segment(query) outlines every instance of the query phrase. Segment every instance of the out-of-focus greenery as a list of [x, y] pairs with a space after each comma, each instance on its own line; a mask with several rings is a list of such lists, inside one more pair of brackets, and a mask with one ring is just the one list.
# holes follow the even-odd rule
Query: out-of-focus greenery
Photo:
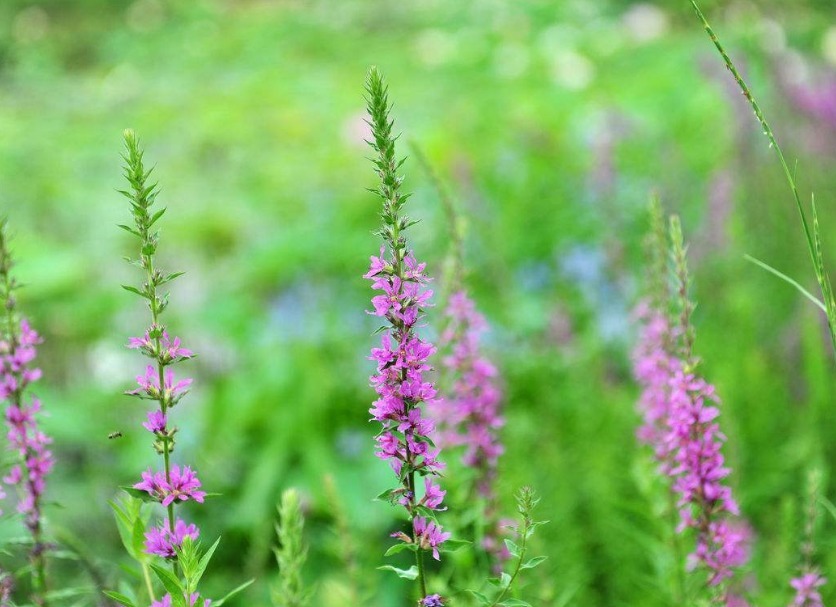
[[[143, 137], [167, 206], [160, 252], [167, 269], [188, 272], [173, 285], [169, 325], [200, 357], [186, 365], [196, 378], [195, 390], [173, 413], [180, 428], [177, 460], [195, 466], [207, 490], [224, 494], [190, 510], [207, 539], [222, 535], [206, 595], [254, 575], [261, 581], [237, 604], [268, 604], [275, 506], [283, 489], [296, 485], [303, 494], [311, 551], [307, 576], [320, 584], [314, 605], [336, 605], [345, 593], [344, 540], [334, 534], [333, 503], [343, 509], [366, 588], [381, 584], [376, 605], [407, 605], [405, 586], [375, 570], [393, 527], [393, 508], [369, 500], [387, 485], [389, 470], [373, 454], [367, 352], [374, 342], [364, 270], [376, 248], [377, 201], [363, 189], [375, 183], [364, 140], [362, 81], [368, 65], [376, 64], [389, 78], [398, 128], [420, 144], [467, 212], [469, 286], [493, 326], [491, 346], [507, 387], [507, 423], [500, 484], [509, 513], [517, 487], [531, 483], [542, 496], [539, 515], [552, 521], [538, 535], [537, 552], [551, 557], [529, 577], [529, 598], [535, 605], [670, 605], [657, 572], [670, 566], [646, 452], [634, 440], [637, 417], [628, 356], [634, 334], [630, 309], [640, 289], [646, 200], [653, 189], [683, 217], [695, 278], [697, 346], [706, 376], [718, 385], [736, 492], [757, 536], [751, 585], [766, 605], [786, 605], [801, 538], [804, 474], [811, 465], [836, 466], [833, 360], [818, 312], [790, 288], [742, 259], [749, 252], [813, 288], [814, 281], [789, 193], [753, 119], [685, 2], [420, 0], [410, 2], [254, 0], [4, 0], [0, 6], [0, 207], [13, 228], [23, 306], [44, 336], [42, 393], [58, 460], [49, 493], [62, 507], [49, 510], [50, 528], [76, 537], [108, 578], [122, 554], [106, 500], [156, 462], [137, 402], [121, 395], [144, 364], [123, 345], [147, 323], [145, 311], [119, 285], [139, 278], [123, 260], [134, 243], [116, 227], [130, 216], [120, 195], [120, 135], [130, 125]], [[801, 187], [816, 190], [825, 235], [836, 229], [835, 128], [806, 115], [790, 103], [788, 78], [833, 62], [832, 2], [804, 2], [705, 2], [705, 8], [746, 73], [789, 156], [798, 156]], [[412, 215], [423, 220], [411, 231], [416, 252], [438, 275], [447, 242], [443, 211], [425, 176], [409, 160], [404, 167]], [[825, 573], [836, 578], [831, 519], [819, 542]], [[77, 577], [74, 564], [57, 563], [58, 579]], [[328, 473], [335, 478], [337, 500], [324, 489]], [[836, 601], [836, 583], [824, 588], [825, 602]]]

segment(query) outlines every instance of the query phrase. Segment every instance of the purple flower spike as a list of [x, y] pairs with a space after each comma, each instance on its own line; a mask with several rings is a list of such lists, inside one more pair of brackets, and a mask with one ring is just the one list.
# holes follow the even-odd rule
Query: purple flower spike
[[[374, 292], [368, 313], [382, 321], [380, 347], [372, 348], [370, 358], [377, 366], [369, 381], [377, 396], [368, 412], [382, 427], [376, 438], [377, 448], [375, 455], [388, 463], [397, 477], [397, 485], [384, 493], [390, 502], [403, 507], [413, 526], [412, 538], [402, 533], [395, 535], [402, 541], [433, 552], [435, 558], [439, 558], [439, 547], [451, 534], [442, 532], [437, 523], [428, 524], [418, 513], [426, 514], [426, 509], [440, 511], [445, 493], [431, 477], [438, 476], [444, 465], [439, 459], [439, 451], [430, 437], [435, 427], [426, 410], [436, 404], [436, 389], [429, 374], [432, 369], [429, 359], [435, 352], [434, 345], [420, 338], [418, 330], [432, 296], [425, 264], [418, 261], [408, 244], [407, 231], [413, 223], [401, 213], [408, 196], [399, 191], [403, 178], [398, 173], [402, 163], [395, 157], [395, 139], [392, 135], [386, 86], [375, 69], [369, 72], [366, 86], [370, 127], [373, 135], [369, 142], [377, 154], [374, 164], [376, 174], [380, 180], [376, 191], [382, 203], [382, 226], [378, 232], [383, 241], [378, 256], [372, 255], [364, 278], [370, 281]], [[420, 477], [425, 477], [424, 496], [418, 499]], [[423, 570], [420, 574], [420, 586], [426, 588]]]
[[41, 499], [46, 488], [46, 478], [53, 468], [54, 460], [48, 445], [53, 441], [39, 429], [36, 416], [41, 409], [41, 402], [35, 397], [26, 402], [25, 391], [30, 384], [41, 378], [40, 370], [32, 366], [37, 354], [36, 348], [41, 342], [40, 337], [24, 318], [17, 326], [17, 334], [10, 339], [0, 341], [0, 399], [7, 401], [8, 405], [5, 411], [9, 448], [16, 452], [21, 464], [13, 466], [3, 480], [9, 485], [17, 486], [19, 495], [17, 510], [23, 515], [26, 526], [34, 534], [39, 536], [41, 527]]
[[508, 554], [498, 536], [497, 501], [494, 484], [497, 474], [498, 459], [504, 450], [498, 435], [505, 422], [500, 412], [502, 396], [497, 379], [497, 369], [482, 354], [481, 339], [488, 326], [485, 318], [476, 311], [475, 304], [463, 290], [451, 295], [445, 314], [448, 324], [442, 336], [442, 347], [449, 352], [442, 362], [452, 382], [449, 397], [441, 401], [435, 412], [439, 428], [438, 441], [445, 448], [463, 447], [462, 463], [475, 472], [475, 489], [487, 502], [485, 513], [486, 527], [485, 546], [495, 558], [495, 566], [506, 560]]
[[[657, 282], [652, 304], [640, 303], [636, 315], [641, 324], [639, 343], [634, 353], [634, 374], [642, 389], [639, 408], [644, 420], [638, 432], [639, 439], [652, 447], [661, 472], [669, 477], [680, 517], [677, 533], [691, 527], [696, 533], [696, 547], [688, 557], [688, 569], [702, 568], [708, 573], [707, 584], [716, 589], [726, 605], [743, 600], [730, 592], [727, 582], [749, 558], [750, 529], [739, 517], [739, 508], [726, 481], [731, 472], [721, 451], [726, 439], [719, 426], [719, 401], [714, 387], [697, 373], [697, 360], [691, 351], [695, 337], [690, 317], [695, 305], [687, 298], [689, 279], [680, 222], [672, 217], [670, 235], [676, 280], [673, 290], [664, 280]], [[657, 268], [653, 278], [666, 275], [666, 241], [661, 209], [654, 207], [654, 250]], [[676, 326], [667, 314], [672, 292], [676, 294], [674, 301], [678, 312]]]
[[434, 594], [426, 596], [420, 602], [421, 607], [444, 607], [444, 603], [442, 597], [438, 594]]

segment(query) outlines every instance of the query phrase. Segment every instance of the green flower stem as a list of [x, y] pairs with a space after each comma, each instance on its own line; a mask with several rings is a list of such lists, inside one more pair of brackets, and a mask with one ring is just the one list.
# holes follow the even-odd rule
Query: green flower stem
[[[154, 253], [156, 246], [150, 233], [150, 223], [138, 227], [142, 244], [140, 259], [142, 267], [146, 270], [147, 291], [152, 320], [152, 331], [155, 348], [158, 353], [161, 347], [161, 336], [162, 328], [159, 324], [159, 317], [161, 313], [161, 301], [158, 297], [154, 263]], [[132, 132], [126, 132], [125, 139], [129, 154], [130, 162], [135, 170], [135, 174], [142, 177], [132, 183], [134, 198], [139, 204], [145, 204], [146, 211], [155, 197], [155, 186], [147, 188], [145, 184], [146, 179], [150, 172], [146, 173], [136, 137]], [[158, 378], [160, 389], [160, 396], [158, 400], [161, 412], [165, 415], [168, 409], [165, 396], [165, 389], [164, 366], [158, 358], [157, 363]], [[170, 453], [171, 447], [170, 440], [167, 436], [163, 442], [164, 470], [166, 481], [170, 483]], [[171, 503], [167, 508], [167, 514], [169, 529], [173, 534], [175, 527], [174, 507]], [[152, 244], [151, 248], [147, 249]]]
[[530, 527], [531, 529], [532, 520], [528, 514], [523, 514], [523, 528], [520, 534], [521, 540], [519, 555], [516, 565], [508, 583], [497, 596], [488, 607], [496, 607], [505, 597], [509, 593], [521, 570], [525, 559]]

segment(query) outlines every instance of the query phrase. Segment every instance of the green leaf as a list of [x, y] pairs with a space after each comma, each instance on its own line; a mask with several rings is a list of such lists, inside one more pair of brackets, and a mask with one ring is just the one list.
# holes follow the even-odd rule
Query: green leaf
[[134, 286], [128, 285], [121, 285], [122, 288], [127, 291], [135, 294], [140, 296], [147, 299], [147, 295]]
[[419, 573], [417, 567], [413, 565], [413, 566], [406, 570], [400, 569], [389, 565], [381, 566], [376, 569], [383, 570], [387, 570], [392, 571], [401, 578], [409, 580], [414, 580], [418, 578]]
[[221, 599], [217, 601], [213, 601], [212, 604], [215, 607], [220, 607], [229, 599], [233, 597], [241, 592], [248, 587], [256, 580], [251, 579], [237, 587], [231, 591]]
[[136, 607], [136, 605], [132, 602], [130, 598], [118, 592], [106, 590], [102, 592], [107, 596], [121, 605], [125, 607]]
[[155, 224], [162, 216], [166, 211], [166, 208], [162, 208], [153, 215], [150, 220], [148, 224], [149, 228]]
[[118, 224], [118, 227], [130, 233], [139, 237], [141, 237], [141, 235], [137, 230], [126, 225], [120, 224]]
[[131, 540], [131, 548], [129, 548], [129, 552], [133, 557], [136, 560], [140, 562], [146, 562], [148, 557], [145, 552], [145, 536], [146, 528], [145, 521], [138, 517], [133, 521], [133, 526]]
[[504, 542], [510, 554], [518, 559], [520, 556], [520, 549], [518, 545], [510, 539], [505, 539]]
[[796, 281], [769, 265], [747, 254], [743, 256], [745, 259], [778, 277], [797, 289], [801, 294], [812, 302], [824, 312], [827, 313], [825, 305], [816, 297], [804, 288]]
[[502, 572], [500, 578], [500, 585], [503, 589], [507, 589], [510, 585], [512, 581], [511, 575], [506, 572]]
[[826, 509], [833, 518], [836, 519], [836, 507], [830, 500], [823, 496], [819, 496], [818, 499], [825, 507]]
[[521, 569], [532, 569], [536, 567], [549, 557], [543, 556], [538, 556], [540, 557], [535, 557], [531, 559], [522, 565], [521, 564]]
[[441, 548], [441, 552], [446, 552], [448, 553], [455, 552], [464, 547], [472, 544], [472, 542], [466, 540], [454, 539], [448, 539], [443, 543]]
[[196, 588], [198, 583], [202, 577], [220, 541], [219, 537], [214, 544], [206, 551], [200, 559], [195, 570], [189, 580], [191, 586]]
[[497, 604], [504, 607], [532, 607], [531, 604], [519, 599], [511, 598], [503, 601]]
[[390, 547], [384, 554], [384, 556], [390, 556], [401, 552], [407, 550], [416, 551], [418, 548], [416, 544], [412, 543], [401, 542]]
[[168, 593], [172, 596], [172, 600], [176, 603], [177, 607], [187, 607], [184, 595], [185, 591], [180, 580], [170, 571], [152, 562], [150, 566], [162, 583]]
[[134, 498], [146, 503], [158, 503], [159, 501], [146, 491], [142, 490], [129, 486], [121, 486], [120, 488], [133, 498]]
[[479, 592], [472, 590], [467, 591], [476, 597], [479, 602], [483, 605], [489, 605], [491, 602], [489, 598], [485, 595]]
[[399, 490], [393, 489], [389, 489], [382, 492], [376, 496], [373, 500], [374, 501], [391, 502], [393, 495]]

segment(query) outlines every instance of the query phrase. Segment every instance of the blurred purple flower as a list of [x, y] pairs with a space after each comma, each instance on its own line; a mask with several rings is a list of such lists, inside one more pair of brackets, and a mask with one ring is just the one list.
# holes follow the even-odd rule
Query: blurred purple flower
[[792, 603], [788, 607], [823, 607], [822, 597], [818, 589], [825, 584], [827, 580], [815, 571], [805, 571], [798, 577], [791, 580], [790, 585], [794, 588], [796, 593]]
[[54, 459], [47, 447], [53, 441], [38, 428], [36, 415], [41, 409], [41, 401], [34, 397], [27, 405], [24, 395], [26, 388], [41, 377], [40, 370], [32, 366], [37, 354], [36, 347], [42, 340], [25, 319], [20, 321], [18, 335], [9, 340], [0, 341], [0, 399], [8, 402], [5, 416], [8, 432], [9, 447], [18, 454], [20, 463], [12, 467], [7, 476], [3, 479], [6, 484], [18, 486], [20, 495], [17, 510], [24, 515], [26, 526], [37, 538], [40, 534], [41, 518], [41, 498], [45, 491], [47, 476], [54, 466]]

